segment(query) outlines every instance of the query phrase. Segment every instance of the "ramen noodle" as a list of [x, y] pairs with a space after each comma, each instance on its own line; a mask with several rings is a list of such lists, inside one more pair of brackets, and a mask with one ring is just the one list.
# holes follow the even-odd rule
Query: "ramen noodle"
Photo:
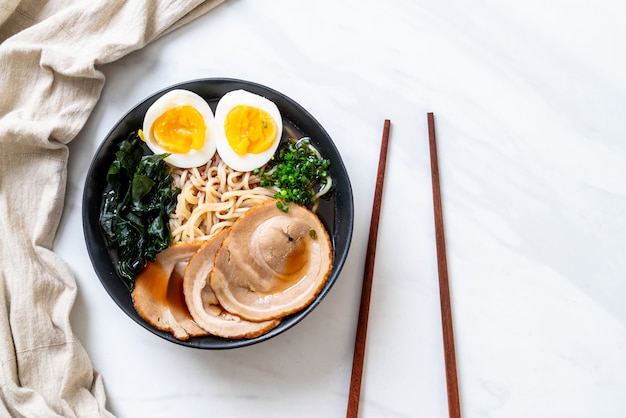
[[172, 242], [188, 242], [208, 239], [229, 226], [251, 207], [268, 200], [272, 199], [277, 191], [259, 186], [259, 178], [250, 172], [243, 172], [234, 170], [222, 161], [217, 154], [204, 166], [185, 169], [172, 167], [173, 186], [181, 189], [175, 209], [170, 216], [170, 228], [172, 235]]

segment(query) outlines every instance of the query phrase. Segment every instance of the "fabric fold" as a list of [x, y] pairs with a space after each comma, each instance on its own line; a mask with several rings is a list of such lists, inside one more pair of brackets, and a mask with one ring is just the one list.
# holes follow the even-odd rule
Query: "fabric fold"
[[219, 4], [222, 0], [202, 1], [150, 0], [0, 0], [0, 139], [0, 235], [3, 239], [0, 248], [0, 415], [16, 417], [80, 417], [113, 416], [106, 408], [106, 399], [102, 378], [92, 365], [88, 355], [72, 331], [69, 317], [77, 292], [76, 282], [65, 262], [51, 250], [63, 207], [67, 172], [68, 144], [82, 128], [98, 100], [105, 81], [99, 66], [116, 60], [196, 18]]

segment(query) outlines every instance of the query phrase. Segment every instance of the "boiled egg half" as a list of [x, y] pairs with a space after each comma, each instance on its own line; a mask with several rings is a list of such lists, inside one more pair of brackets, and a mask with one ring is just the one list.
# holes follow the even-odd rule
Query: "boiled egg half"
[[281, 139], [283, 127], [281, 115], [276, 105], [266, 98], [244, 90], [237, 90], [226, 93], [219, 101], [215, 113], [217, 151], [224, 162], [236, 171], [250, 171], [267, 163], [276, 150]]
[[188, 90], [176, 89], [166, 93], [154, 102], [148, 109], [144, 118], [142, 137], [150, 150], [156, 154], [170, 153], [165, 161], [174, 166], [182, 168], [198, 167], [207, 163], [214, 156], [216, 149], [216, 142], [214, 138], [214, 115], [209, 105], [202, 97]]

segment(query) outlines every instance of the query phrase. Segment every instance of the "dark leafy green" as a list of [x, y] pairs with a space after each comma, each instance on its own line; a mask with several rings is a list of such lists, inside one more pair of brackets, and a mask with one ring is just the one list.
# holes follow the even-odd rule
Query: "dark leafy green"
[[111, 187], [103, 194], [103, 204], [100, 216], [100, 224], [110, 248], [118, 249], [118, 260], [116, 266], [118, 273], [133, 290], [135, 276], [144, 268], [147, 260], [154, 261], [156, 254], [170, 246], [171, 240], [168, 219], [176, 204], [176, 198], [180, 190], [172, 187], [170, 170], [164, 160], [167, 154], [156, 155], [152, 154], [146, 155], [145, 147], [137, 132], [133, 132], [119, 144], [119, 149], [115, 154], [115, 159], [108, 170], [106, 179]]
[[[316, 194], [319, 189], [318, 185], [323, 185], [329, 180], [328, 169], [331, 161], [321, 157], [311, 146], [309, 138], [303, 138], [297, 141], [293, 139], [281, 144], [274, 155], [263, 169], [257, 169], [253, 172], [259, 176], [263, 187], [275, 187], [279, 189], [274, 197], [278, 200], [276, 205], [283, 211], [288, 212], [288, 202], [295, 202], [311, 209], [316, 202]], [[328, 198], [332, 194], [328, 193], [322, 196]]]

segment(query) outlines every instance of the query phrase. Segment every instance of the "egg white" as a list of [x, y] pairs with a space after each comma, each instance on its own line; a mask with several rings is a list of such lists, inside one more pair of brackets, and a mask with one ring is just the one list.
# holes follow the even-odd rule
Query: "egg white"
[[[279, 109], [274, 103], [266, 98], [244, 90], [236, 90], [227, 93], [222, 97], [218, 103], [215, 114], [216, 134], [215, 138], [216, 140], [217, 151], [223, 161], [232, 168], [239, 171], [250, 171], [267, 163], [274, 154], [281, 140], [283, 128], [282, 119]], [[241, 156], [232, 149], [227, 139], [224, 127], [226, 117], [233, 108], [240, 105], [249, 106], [266, 111], [275, 121], [277, 129], [277, 136], [275, 141], [267, 150], [257, 154], [249, 153]]]
[[[149, 108], [145, 114], [143, 126], [143, 132], [146, 143], [150, 150], [156, 154], [170, 153], [171, 155], [165, 158], [166, 162], [174, 166], [182, 168], [198, 167], [207, 163], [214, 155], [217, 147], [214, 133], [215, 129], [215, 119], [212, 110], [206, 101], [200, 96], [188, 90], [176, 89], [168, 92], [155, 101]], [[162, 148], [155, 140], [152, 136], [152, 126], [157, 118], [170, 109], [180, 106], [193, 106], [202, 116], [206, 125], [205, 140], [203, 147], [197, 150], [192, 149], [187, 153], [172, 153]]]

